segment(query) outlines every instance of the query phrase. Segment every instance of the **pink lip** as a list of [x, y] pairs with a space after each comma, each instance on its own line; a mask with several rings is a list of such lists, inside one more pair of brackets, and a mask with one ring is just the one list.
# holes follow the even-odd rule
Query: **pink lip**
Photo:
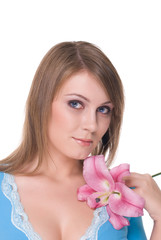
[[75, 138], [73, 137], [74, 140], [78, 143], [83, 146], [90, 146], [93, 141], [89, 139], [81, 139]]

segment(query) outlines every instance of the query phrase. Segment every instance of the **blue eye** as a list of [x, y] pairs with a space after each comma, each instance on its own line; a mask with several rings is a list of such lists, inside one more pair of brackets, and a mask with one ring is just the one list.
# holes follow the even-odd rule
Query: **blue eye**
[[109, 114], [111, 112], [111, 108], [108, 106], [103, 106], [98, 108], [98, 112], [100, 112], [104, 114]]
[[74, 101], [69, 101], [69, 106], [76, 109], [79, 109], [83, 108], [82, 103], [78, 102], [80, 101], [72, 100]]

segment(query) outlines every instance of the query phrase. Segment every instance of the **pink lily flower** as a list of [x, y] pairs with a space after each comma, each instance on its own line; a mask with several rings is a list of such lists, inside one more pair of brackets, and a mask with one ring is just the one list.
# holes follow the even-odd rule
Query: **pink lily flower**
[[89, 157], [84, 160], [83, 175], [85, 180], [87, 184], [80, 187], [77, 192], [78, 200], [82, 201], [86, 201], [90, 208], [95, 209], [99, 207], [106, 206], [107, 212], [109, 216], [109, 220], [114, 228], [118, 230], [125, 226], [129, 226], [129, 221], [124, 217], [137, 217], [143, 215], [144, 199], [137, 195], [133, 190], [129, 188], [123, 183], [122, 178], [130, 174], [129, 169], [129, 164], [122, 164], [110, 170], [107, 169], [105, 162], [104, 155], [93, 156]]

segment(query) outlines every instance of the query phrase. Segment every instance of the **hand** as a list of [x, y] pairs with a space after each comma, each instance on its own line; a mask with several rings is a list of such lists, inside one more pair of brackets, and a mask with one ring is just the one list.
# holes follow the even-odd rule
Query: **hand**
[[123, 179], [128, 187], [135, 187], [134, 191], [139, 194], [139, 195], [145, 199], [145, 208], [148, 212], [151, 217], [154, 221], [160, 221], [161, 223], [161, 191], [156, 183], [153, 179], [149, 174], [145, 174], [131, 173], [131, 175], [129, 176], [124, 177]]

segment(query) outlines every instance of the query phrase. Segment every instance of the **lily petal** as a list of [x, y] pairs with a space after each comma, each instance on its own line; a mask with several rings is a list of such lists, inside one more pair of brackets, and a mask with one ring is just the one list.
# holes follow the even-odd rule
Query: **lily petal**
[[[101, 174], [102, 167], [99, 168], [99, 159], [100, 161], [100, 165], [102, 166], [104, 160], [103, 160], [102, 156], [93, 156], [86, 158], [84, 161], [83, 175], [86, 182], [90, 187], [96, 191], [100, 192], [109, 191], [110, 189], [110, 184], [114, 184], [112, 177], [111, 177], [108, 173], [106, 177], [105, 171], [107, 174], [107, 170], [108, 172], [106, 165], [104, 165], [104, 169], [107, 169], [102, 173]], [[95, 162], [97, 162], [96, 164], [95, 166]]]
[[79, 188], [78, 188], [77, 192], [77, 196], [78, 200], [82, 201], [86, 201], [88, 196], [94, 193], [95, 191], [86, 184], [87, 185], [84, 185]]
[[106, 209], [109, 216], [109, 222], [111, 222], [111, 223], [115, 229], [120, 230], [122, 227], [130, 225], [129, 221], [125, 218], [122, 216], [120, 216], [112, 212], [109, 206], [107, 204]]
[[131, 165], [124, 163], [126, 164], [120, 164], [119, 166], [115, 167], [110, 170], [110, 174], [111, 174], [115, 182], [122, 182], [123, 184], [122, 178], [125, 176], [129, 176], [130, 174], [130, 170], [129, 172], [130, 166]]
[[143, 215], [143, 211], [144, 203], [145, 203], [144, 199], [137, 194], [131, 189], [129, 188], [125, 185], [121, 183], [116, 183], [116, 187], [115, 191], [120, 193], [120, 195], [116, 194], [111, 194], [109, 198], [109, 206], [110, 208], [113, 212], [118, 214], [118, 215], [130, 217], [136, 217], [141, 216]]
[[97, 156], [91, 156], [84, 160], [83, 176], [87, 184], [83, 186], [78, 189], [78, 200], [82, 201], [86, 201], [90, 208], [94, 209], [99, 207], [106, 206], [107, 211], [109, 215], [109, 221], [111, 222], [115, 229], [120, 229], [125, 226], [129, 226], [129, 221], [124, 217], [137, 217], [143, 215], [143, 209], [145, 202], [143, 198], [138, 195], [131, 189], [126, 186], [122, 180], [123, 177], [130, 175], [129, 168], [129, 164], [122, 164], [114, 168], [109, 171], [106, 166], [104, 157], [102, 154]]
[[113, 190], [115, 186], [114, 180], [113, 179], [111, 175], [109, 170], [108, 169], [106, 165], [104, 156], [102, 155], [99, 155], [95, 156], [95, 169], [96, 167], [97, 175], [98, 175], [100, 179], [105, 180], [103, 179], [107, 179], [107, 180], [109, 183], [110, 187], [109, 187], [110, 189], [108, 190], [112, 191], [113, 191]]

